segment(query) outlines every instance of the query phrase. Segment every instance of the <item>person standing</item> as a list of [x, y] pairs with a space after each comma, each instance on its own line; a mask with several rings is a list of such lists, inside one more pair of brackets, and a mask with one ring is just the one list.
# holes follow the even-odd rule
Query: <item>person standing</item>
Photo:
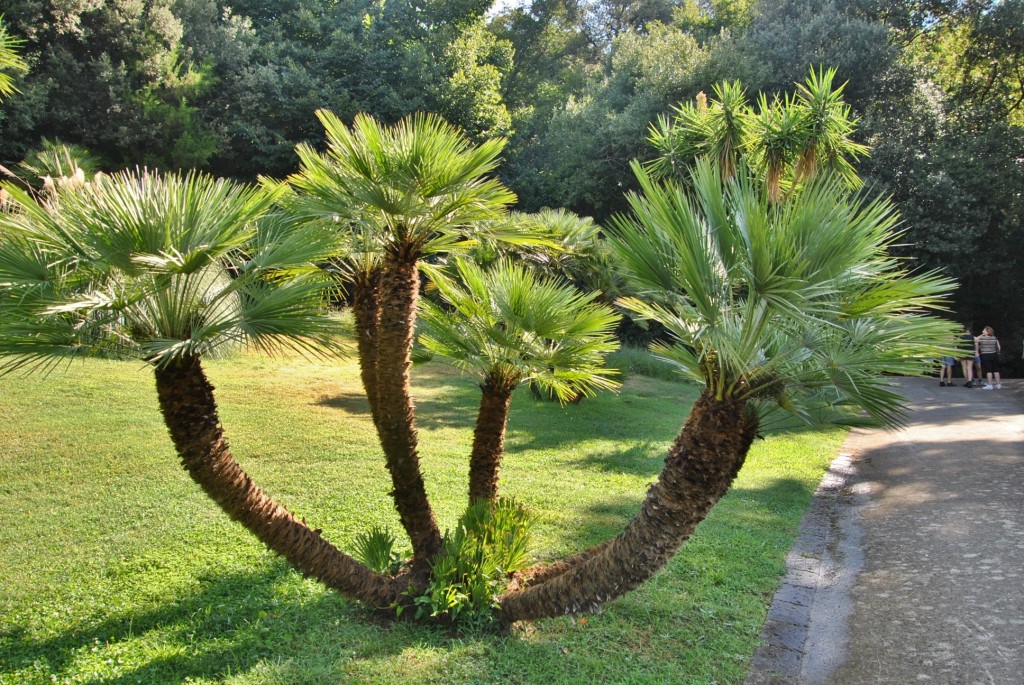
[[[999, 363], [999, 355], [1001, 348], [999, 341], [994, 335], [994, 330], [989, 326], [985, 326], [982, 335], [975, 339], [977, 353], [981, 356], [982, 370], [986, 378], [985, 390], [1002, 389]], [[993, 386], [993, 375], [996, 383]]]
[[953, 367], [955, 363], [955, 358], [945, 356], [940, 358], [940, 387], [953, 387], [952, 375]]
[[963, 332], [959, 337], [959, 346], [962, 352], [959, 359], [965, 380], [964, 387], [973, 388], [973, 372], [975, 348], [974, 336], [969, 326], [965, 326]]

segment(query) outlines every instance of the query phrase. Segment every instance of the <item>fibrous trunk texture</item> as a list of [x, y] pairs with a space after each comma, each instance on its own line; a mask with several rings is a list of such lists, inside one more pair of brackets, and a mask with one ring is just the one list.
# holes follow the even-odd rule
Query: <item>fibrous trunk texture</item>
[[381, 275], [379, 269], [374, 269], [370, 274], [361, 275], [355, 280], [353, 291], [353, 308], [361, 377], [371, 410], [375, 423], [378, 412], [378, 385], [377, 381], [378, 347], [377, 337], [380, 320], [379, 288]]
[[186, 358], [156, 370], [156, 382], [161, 412], [183, 466], [195, 482], [233, 519], [241, 523], [269, 548], [280, 554], [301, 572], [348, 596], [382, 608], [402, 600], [402, 593], [408, 586], [408, 580], [377, 574], [331, 545], [321, 535], [265, 494], [234, 459], [220, 425], [212, 386], [208, 381], [197, 358]]
[[509, 409], [514, 385], [489, 377], [482, 387], [482, 396], [475, 429], [473, 446], [470, 458], [469, 495], [470, 504], [480, 499], [493, 502], [497, 499], [500, 463], [503, 455], [503, 448]]
[[415, 259], [401, 255], [389, 255], [385, 260], [380, 283], [380, 312], [377, 330], [376, 401], [374, 419], [393, 485], [393, 498], [403, 526], [410, 538], [414, 555], [414, 565], [422, 566], [441, 549], [441, 534], [429, 503], [419, 464], [418, 443], [411, 389], [411, 355], [415, 331], [415, 319], [419, 292], [419, 274]]
[[756, 433], [756, 421], [746, 418], [742, 404], [732, 401], [718, 401], [705, 394], [697, 402], [670, 450], [658, 480], [649, 490], [640, 512], [630, 521], [624, 532], [609, 542], [570, 558], [569, 563], [555, 564], [522, 589], [512, 591], [500, 598], [501, 618], [506, 623], [596, 610], [600, 605], [632, 590], [647, 580], [666, 564], [728, 489], [741, 467]]

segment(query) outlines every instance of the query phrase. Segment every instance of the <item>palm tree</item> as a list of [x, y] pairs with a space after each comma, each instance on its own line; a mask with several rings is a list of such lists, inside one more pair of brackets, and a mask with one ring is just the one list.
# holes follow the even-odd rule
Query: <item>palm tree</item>
[[326, 129], [328, 149], [323, 155], [302, 144], [297, 150], [302, 166], [288, 181], [300, 192], [291, 207], [299, 216], [324, 221], [338, 230], [351, 245], [349, 267], [353, 277], [354, 310], [362, 379], [393, 484], [393, 496], [400, 519], [412, 542], [415, 564], [424, 571], [428, 560], [441, 550], [441, 535], [428, 499], [419, 465], [418, 443], [409, 378], [420, 284], [419, 263], [423, 256], [451, 251], [471, 243], [482, 222], [500, 215], [516, 196], [489, 176], [506, 141], [494, 139], [475, 146], [455, 128], [433, 115], [413, 115], [388, 128], [367, 115], [357, 115], [350, 129], [333, 114], [322, 110], [316, 114]]
[[100, 159], [81, 146], [62, 143], [44, 138], [39, 148], [32, 150], [8, 175], [20, 180], [25, 185], [37, 190], [49, 188], [58, 183], [83, 184], [92, 180], [95, 175], [101, 171], [102, 163]]
[[337, 247], [330, 233], [269, 213], [280, 192], [240, 186], [194, 173], [182, 177], [137, 170], [95, 177], [90, 184], [57, 186], [40, 200], [12, 183], [2, 186], [12, 200], [7, 211], [0, 213], [0, 358], [3, 372], [45, 370], [69, 358], [99, 356], [142, 359], [154, 369], [160, 409], [182, 464], [191, 477], [224, 511], [303, 572], [346, 594], [383, 607], [400, 598], [405, 582], [377, 574], [336, 549], [317, 532], [269, 497], [235, 461], [219, 422], [214, 390], [203, 370], [202, 359], [228, 346], [247, 345], [270, 352], [288, 348], [312, 355], [337, 350], [337, 324], [322, 311], [333, 286], [313, 264]]
[[469, 261], [455, 260], [455, 279], [436, 268], [428, 271], [445, 307], [426, 300], [422, 303], [422, 344], [439, 358], [478, 378], [482, 392], [470, 461], [469, 502], [497, 500], [498, 476], [512, 391], [521, 384], [531, 382], [565, 401], [603, 389], [614, 389], [618, 385], [609, 378], [615, 370], [603, 368], [603, 356], [618, 348], [612, 332], [620, 317], [609, 307], [594, 303], [597, 292], [586, 296], [573, 288], [504, 261], [487, 272]]
[[891, 426], [902, 420], [901, 399], [886, 380], [886, 374], [919, 374], [947, 347], [953, 331], [949, 324], [925, 312], [941, 305], [953, 282], [935, 274], [911, 274], [887, 253], [898, 218], [890, 202], [858, 198], [828, 179], [812, 183], [781, 204], [771, 204], [747, 174], [725, 184], [716, 165], [705, 160], [692, 171], [689, 192], [676, 182], [656, 183], [635, 164], [642, 192], [629, 197], [632, 214], [614, 221], [612, 245], [637, 296], [621, 302], [640, 317], [660, 322], [675, 339], [654, 349], [702, 387], [701, 394], [666, 457], [663, 471], [623, 533], [606, 543], [525, 575], [522, 587], [499, 598], [503, 620], [510, 622], [591, 610], [641, 584], [666, 563], [729, 488], [754, 440], [783, 411], [812, 424], [827, 417], [853, 419], [844, 409], [863, 410], [872, 421]]

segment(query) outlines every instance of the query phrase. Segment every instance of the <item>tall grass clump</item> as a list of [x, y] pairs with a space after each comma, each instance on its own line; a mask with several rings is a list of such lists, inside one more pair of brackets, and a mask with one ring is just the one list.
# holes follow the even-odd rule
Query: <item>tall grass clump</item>
[[623, 378], [635, 375], [641, 375], [662, 380], [677, 382], [683, 380], [675, 366], [669, 362], [656, 356], [646, 348], [623, 345], [616, 351], [609, 354], [606, 359], [606, 364], [610, 367], [618, 369]]

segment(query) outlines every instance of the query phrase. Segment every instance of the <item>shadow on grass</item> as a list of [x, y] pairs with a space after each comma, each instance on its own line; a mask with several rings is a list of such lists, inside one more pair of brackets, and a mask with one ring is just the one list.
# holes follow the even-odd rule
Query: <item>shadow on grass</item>
[[[797, 507], [803, 507], [813, 493], [815, 488], [795, 478], [779, 478], [766, 487], [755, 488], [745, 487], [734, 487], [714, 506], [721, 511], [712, 510], [713, 523], [716, 528], [735, 529], [756, 529], [776, 531], [783, 527], [787, 511]], [[571, 529], [567, 528], [561, 536], [558, 548], [566, 550], [571, 554], [603, 542], [621, 533], [630, 520], [641, 508], [645, 493], [637, 493], [635, 497], [622, 495], [606, 498], [589, 506]], [[795, 536], [795, 525], [789, 533]]]
[[643, 440], [628, 448], [620, 451], [606, 454], [590, 454], [572, 462], [575, 467], [583, 471], [600, 471], [611, 473], [653, 478], [659, 474], [663, 466], [665, 451], [661, 443], [647, 440]]
[[[362, 638], [348, 644], [347, 658], [359, 658], [361, 650], [372, 655], [386, 654], [386, 649], [403, 650], [403, 642], [373, 639], [391, 628], [388, 620], [331, 592], [320, 593], [311, 600], [308, 593], [292, 593], [286, 599], [282, 587], [294, 585], [295, 573], [276, 563], [272, 569], [258, 573], [238, 573], [200, 578], [201, 590], [146, 609], [137, 608], [111, 615], [96, 623], [89, 622], [45, 639], [34, 639], [22, 626], [0, 633], [0, 643], [8, 647], [0, 654], [0, 674], [29, 669], [62, 678], [75, 678], [75, 682], [114, 683], [178, 683], [195, 678], [215, 678], [248, 671], [260, 663], [281, 663], [323, 641], [331, 641], [330, 632], [344, 621], [344, 631], [358, 630]], [[90, 668], [90, 660], [106, 662], [130, 651], [132, 661], [142, 654], [156, 655], [141, 665], [126, 665], [120, 673], [101, 674]], [[430, 632], [421, 628], [416, 640], [430, 639]], [[94, 672], [93, 679], [81, 680], [84, 670]], [[147, 643], [142, 649], [129, 643], [141, 640]]]
[[[444, 651], [464, 648], [466, 636], [456, 637], [442, 630], [405, 621], [393, 622], [337, 595], [297, 585], [295, 574], [278, 562], [264, 571], [199, 577], [200, 590], [148, 607], [128, 607], [97, 622], [85, 622], [47, 638], [36, 638], [20, 627], [0, 634], [0, 644], [6, 646], [0, 658], [0, 673], [34, 671], [38, 674], [92, 683], [178, 683], [191, 679], [213, 679], [290, 664], [300, 680], [316, 672], [331, 683], [351, 677], [350, 669], [360, 672], [401, 655], [407, 649], [435, 648]], [[640, 498], [620, 497], [599, 502], [585, 510], [578, 524], [566, 530], [565, 548], [581, 549], [617, 534], [640, 507]], [[777, 527], [776, 508], [791, 505], [794, 494], [808, 494], [805, 484], [782, 478], [766, 488], [736, 490], [744, 506], [765, 512], [758, 527]], [[535, 642], [515, 641], [516, 659], [547, 658], [553, 643], [543, 638]], [[119, 671], [101, 666], [124, 654], [131, 655]], [[497, 649], [498, 637], [478, 636]], [[698, 577], [682, 582], [701, 582]]]

